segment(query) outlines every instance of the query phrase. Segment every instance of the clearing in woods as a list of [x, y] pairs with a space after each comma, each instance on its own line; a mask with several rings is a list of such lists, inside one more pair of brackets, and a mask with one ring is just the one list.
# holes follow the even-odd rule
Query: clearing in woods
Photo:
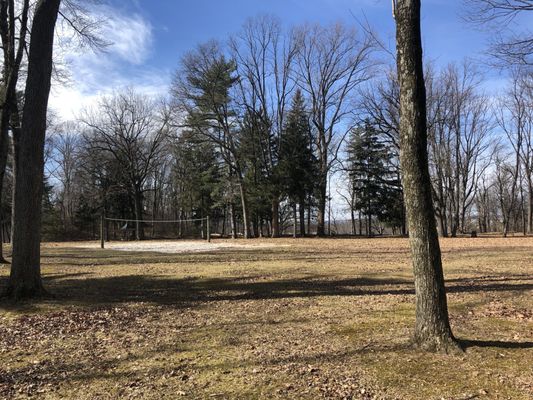
[[[45, 284], [55, 298], [18, 305], [0, 302], [0, 398], [93, 399], [139, 398], [154, 399], [196, 398], [385, 399], [533, 399], [533, 238], [489, 238], [441, 240], [452, 324], [456, 335], [465, 342], [466, 352], [461, 355], [429, 354], [412, 350], [407, 346], [414, 322], [413, 287], [407, 239], [286, 239], [242, 241], [216, 240], [200, 252], [163, 253], [163, 243], [144, 242], [142, 250], [156, 249], [160, 252], [100, 250], [95, 243], [60, 243], [43, 245], [43, 271]], [[0, 266], [0, 288], [4, 290], [9, 268]]]

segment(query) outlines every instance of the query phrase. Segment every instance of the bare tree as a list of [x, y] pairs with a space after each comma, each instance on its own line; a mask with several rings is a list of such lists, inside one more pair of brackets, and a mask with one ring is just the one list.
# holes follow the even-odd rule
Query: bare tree
[[399, 157], [399, 84], [396, 71], [391, 67], [378, 82], [373, 83], [363, 90], [359, 107], [365, 119], [369, 119], [377, 131], [381, 133], [384, 138], [391, 148], [395, 150]]
[[453, 171], [453, 181], [450, 187], [450, 203], [452, 215], [451, 222], [451, 236], [456, 236], [458, 231], [464, 232], [466, 214], [473, 202], [477, 190], [479, 177], [489, 165], [491, 157], [488, 153], [491, 128], [489, 102], [486, 97], [478, 92], [480, 83], [478, 71], [466, 61], [461, 68], [454, 65], [450, 65], [444, 75], [447, 95], [445, 102], [448, 109], [447, 121], [452, 140], [451, 164]]
[[[0, 100], [0, 200], [3, 193], [3, 186], [10, 143], [9, 135], [10, 123], [13, 113], [18, 112], [17, 87], [19, 80], [20, 69], [25, 53], [27, 37], [29, 13], [30, 5], [28, 0], [26, 0], [20, 5], [20, 10], [18, 10], [14, 0], [0, 2], [0, 36], [2, 41], [3, 57], [3, 63], [2, 90]], [[0, 240], [0, 263], [6, 263], [2, 253], [2, 244], [3, 240]]]
[[[19, 98], [17, 91], [23, 92], [24, 83], [20, 78], [26, 71], [28, 42], [34, 37], [31, 33], [29, 27], [37, 12], [37, 6], [41, 3], [24, 0], [1, 0], [0, 5], [0, 36], [2, 44], [2, 57], [0, 61], [2, 65], [2, 77], [0, 85], [0, 200], [3, 193], [3, 184], [10, 144], [9, 131], [16, 131], [20, 126]], [[65, 29], [56, 29], [56, 43], [63, 42], [63, 46], [71, 46], [88, 45], [94, 48], [101, 48], [107, 44], [99, 35], [102, 24], [100, 20], [96, 19], [80, 1], [68, 0], [63, 0], [60, 5], [58, 13], [61, 17], [57, 26]], [[2, 244], [0, 239], [0, 262], [5, 262], [2, 255]]]
[[518, 200], [517, 191], [517, 187], [518, 175], [516, 167], [513, 163], [509, 163], [505, 161], [506, 155], [498, 154], [495, 158], [495, 171], [494, 184], [501, 213], [502, 233], [505, 238], [509, 232], [514, 208]]
[[[527, 233], [533, 233], [533, 76], [520, 69], [514, 71], [512, 75], [512, 91], [506, 95], [506, 100], [500, 100], [505, 104], [500, 106], [498, 120], [500, 127], [504, 130], [508, 137], [515, 152], [519, 155], [522, 165], [522, 170], [523, 179], [527, 187]], [[511, 127], [512, 124], [516, 124], [514, 128]], [[519, 141], [521, 146], [517, 147]]]
[[487, 97], [480, 91], [479, 73], [470, 63], [464, 62], [460, 67], [454, 64], [449, 65], [442, 73], [427, 80], [428, 84], [429, 109], [428, 114], [430, 162], [436, 211], [439, 222], [441, 235], [447, 236], [449, 232], [453, 236], [466, 230], [467, 217], [472, 207], [478, 186], [478, 180], [491, 163], [490, 143], [492, 126], [490, 104]]
[[52, 149], [50, 158], [53, 160], [53, 169], [50, 174], [60, 183], [59, 202], [61, 209], [61, 214], [64, 228], [68, 232], [73, 228], [76, 200], [76, 192], [77, 176], [80, 165], [79, 151], [80, 143], [80, 130], [73, 123], [66, 123], [61, 126], [61, 130], [50, 136]]
[[259, 122], [257, 126], [265, 131], [257, 135], [260, 139], [259, 144], [267, 176], [273, 183], [270, 189], [272, 208], [272, 236], [277, 238], [280, 234], [279, 215], [280, 190], [275, 183], [275, 170], [279, 157], [279, 152], [287, 105], [296, 84], [294, 79], [293, 68], [297, 50], [297, 42], [292, 33], [287, 35], [283, 31], [279, 20], [271, 16], [260, 16], [246, 22], [240, 34], [231, 38], [230, 43], [233, 57], [237, 63], [237, 72], [240, 78], [238, 82], [238, 97], [244, 112], [257, 118]]
[[[528, 93], [529, 87], [520, 72], [514, 72], [510, 88], [504, 96], [502, 96], [496, 109], [496, 119], [498, 125], [508, 138], [513, 150], [514, 163], [503, 163], [501, 156], [499, 161], [500, 167], [497, 176], [502, 211], [503, 229], [503, 236], [507, 236], [512, 211], [517, 200], [518, 182], [522, 164], [526, 165], [526, 171], [528, 183], [531, 179], [529, 145], [533, 127], [532, 124], [531, 104], [529, 102]], [[508, 194], [504, 194], [504, 189], [508, 190]]]
[[299, 39], [296, 66], [298, 83], [309, 98], [312, 123], [316, 132], [316, 146], [319, 165], [317, 235], [321, 236], [325, 235], [325, 225], [328, 173], [337, 159], [339, 150], [346, 136], [352, 127], [349, 121], [353, 111], [352, 97], [355, 93], [354, 89], [371, 77], [374, 65], [371, 56], [376, 47], [372, 36], [367, 34], [360, 35], [354, 30], [338, 24], [325, 27], [314, 25], [307, 25], [296, 30]]
[[131, 88], [110, 97], [103, 97], [100, 101], [96, 110], [88, 110], [80, 121], [89, 128], [88, 141], [94, 151], [100, 151], [109, 153], [121, 167], [121, 171], [129, 185], [134, 202], [136, 240], [144, 240], [143, 217], [143, 203], [144, 193], [146, 189], [145, 184], [148, 178], [159, 165], [159, 160], [163, 152], [165, 140], [168, 134], [169, 122], [168, 116], [158, 108], [158, 102], [153, 99], [135, 92]]
[[431, 190], [431, 183], [428, 164], [426, 115], [426, 95], [424, 81], [420, 24], [420, 0], [399, 0], [393, 2], [396, 25], [397, 60], [400, 89], [400, 157], [405, 201], [407, 213], [415, 281], [416, 303], [416, 320], [414, 336], [414, 344], [426, 349], [447, 351], [459, 348], [450, 327], [439, 243], [435, 221]]
[[490, 175], [486, 172], [480, 177], [478, 184], [478, 188], [475, 199], [475, 205], [477, 212], [478, 228], [481, 233], [491, 232], [495, 216], [493, 201], [493, 194], [494, 182], [490, 180]]
[[500, 65], [532, 65], [533, 61], [532, 57], [533, 51], [533, 38], [529, 30], [518, 32], [510, 28], [523, 13], [533, 11], [533, 1], [529, 0], [465, 0], [466, 10], [468, 20], [477, 24], [483, 25], [491, 30], [492, 41], [489, 52], [498, 61]]

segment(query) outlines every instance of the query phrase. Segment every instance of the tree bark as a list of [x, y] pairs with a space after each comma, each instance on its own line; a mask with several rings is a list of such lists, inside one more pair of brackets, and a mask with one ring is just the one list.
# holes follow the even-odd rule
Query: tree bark
[[[3, 185], [5, 176], [10, 143], [9, 132], [11, 117], [13, 112], [18, 112], [17, 101], [17, 91], [16, 89], [19, 77], [20, 67], [26, 46], [26, 40], [29, 6], [29, 1], [25, 0], [22, 4], [22, 8], [19, 19], [20, 25], [17, 39], [15, 16], [15, 2], [11, 0], [9, 1], [3, 1], [0, 7], [0, 34], [2, 38], [2, 44], [4, 57], [3, 64], [3, 91], [0, 106], [0, 204], [4, 195], [4, 189]], [[3, 256], [3, 240], [0, 240], [0, 263], [7, 263]]]
[[239, 184], [240, 193], [242, 210], [243, 218], [243, 238], [247, 239], [251, 238], [250, 227], [250, 216], [248, 203], [247, 194], [244, 182], [241, 177], [241, 181]]
[[322, 171], [321, 175], [319, 179], [318, 190], [318, 201], [317, 224], [317, 236], [321, 237], [325, 237], [325, 217], [326, 213], [327, 191], [327, 171]]
[[431, 184], [429, 172], [427, 145], [426, 96], [423, 72], [420, 21], [420, 0], [398, 0], [395, 8], [398, 74], [400, 83], [400, 159], [405, 200], [415, 281], [416, 303], [416, 320], [413, 342], [415, 346], [434, 351], [443, 351], [455, 350], [459, 347], [453, 336], [449, 322], [443, 272], [431, 192]]
[[[527, 183], [528, 192], [527, 199], [527, 232], [532, 235], [533, 231], [533, 182], [529, 176]], [[530, 174], [527, 175], [530, 176]]]
[[[0, 205], [4, 194], [4, 188], [3, 186], [8, 155], [9, 149], [9, 138], [7, 126], [4, 133], [4, 128], [3, 123], [4, 115], [1, 115], [2, 121], [2, 126], [0, 129], [0, 193]], [[8, 262], [3, 256], [3, 234], [0, 238], [0, 264], [7, 264]], [[8, 114], [5, 111], [1, 114]], [[4, 222], [0, 220], [0, 223]], [[3, 218], [3, 214], [1, 217]]]
[[15, 179], [13, 213], [13, 255], [11, 271], [8, 286], [8, 295], [16, 299], [39, 296], [45, 293], [42, 283], [40, 267], [40, 246], [41, 210], [43, 187], [44, 152], [47, 108], [51, 82], [54, 30], [60, 4], [60, 0], [40, 0], [36, 6], [33, 20], [28, 60], [28, 68], [20, 136], [16, 135], [15, 150], [14, 175]]
[[439, 227], [438, 232], [441, 237], [447, 237], [448, 235], [446, 223], [446, 219], [443, 213], [442, 208], [437, 214], [438, 221], [439, 223]]
[[297, 207], [296, 203], [293, 203], [292, 207], [293, 209], [293, 238], [297, 238], [297, 228], [298, 224], [297, 215]]
[[300, 199], [299, 204], [299, 213], [300, 235], [301, 237], [305, 237], [306, 233], [305, 224], [305, 198], [303, 195]]
[[276, 238], [280, 236], [279, 212], [279, 200], [278, 196], [274, 196], [272, 199], [271, 203], [272, 219], [272, 238]]
[[231, 238], [236, 240], [237, 236], [237, 231], [236, 220], [235, 207], [234, 203], [230, 203], [229, 216], [230, 220]]
[[307, 230], [306, 230], [309, 235], [311, 234], [311, 222], [312, 210], [311, 201], [312, 199], [310, 195], [309, 195], [308, 199], [309, 201], [307, 207]]
[[135, 226], [135, 232], [136, 240], [144, 240], [145, 238], [144, 229], [142, 219], [143, 221], [143, 192], [138, 188], [134, 188], [134, 197], [135, 219], [136, 219]]

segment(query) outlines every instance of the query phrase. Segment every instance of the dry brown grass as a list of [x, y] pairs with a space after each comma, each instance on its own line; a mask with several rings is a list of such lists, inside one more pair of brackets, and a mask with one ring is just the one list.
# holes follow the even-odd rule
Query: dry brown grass
[[[21, 304], [0, 303], [0, 398], [93, 399], [139, 398], [252, 399], [280, 398], [303, 399], [330, 398], [381, 399], [532, 399], [533, 391], [533, 238], [505, 238], [449, 239], [441, 241], [454, 333], [468, 345], [464, 355], [427, 354], [408, 348], [414, 319], [412, 277], [406, 239], [287, 239], [254, 241], [262, 245], [251, 249], [222, 249], [213, 253], [167, 254], [81, 248], [79, 243], [44, 244], [43, 271], [46, 286], [56, 297], [50, 300]], [[0, 289], [4, 287], [8, 270], [4, 266], [0, 271]]]

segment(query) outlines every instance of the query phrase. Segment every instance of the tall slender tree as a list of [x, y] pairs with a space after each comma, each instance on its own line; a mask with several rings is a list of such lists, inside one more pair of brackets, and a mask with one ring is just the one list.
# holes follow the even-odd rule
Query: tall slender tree
[[400, 159], [405, 200], [415, 281], [416, 303], [416, 320], [413, 344], [425, 349], [450, 351], [459, 348], [450, 328], [440, 249], [431, 194], [431, 184], [429, 172], [427, 145], [426, 96], [423, 68], [420, 19], [420, 0], [398, 0], [393, 2], [396, 27], [397, 64], [400, 87]]
[[311, 123], [316, 131], [315, 144], [319, 166], [319, 175], [317, 182], [318, 213], [317, 218], [317, 236], [325, 236], [325, 229], [328, 176], [338, 157], [339, 151], [350, 129], [350, 115], [353, 111], [350, 102], [357, 87], [371, 77], [373, 70], [372, 53], [376, 47], [372, 35], [359, 35], [355, 30], [349, 29], [339, 23], [326, 27], [322, 27], [318, 25], [301, 27], [298, 31], [299, 42], [295, 68], [299, 85], [309, 99], [311, 114]]
[[[236, 67], [234, 60], [227, 60], [216, 41], [210, 41], [185, 55], [181, 61], [181, 67], [177, 72], [171, 89], [175, 102], [180, 126], [190, 129], [205, 140], [212, 142], [220, 153], [227, 167], [229, 179], [237, 182], [241, 202], [244, 234], [245, 238], [251, 238], [248, 196], [242, 162], [239, 156], [238, 128], [239, 122], [235, 108], [235, 101], [231, 93], [239, 78], [235, 75]], [[233, 202], [231, 206], [232, 226], [235, 226], [235, 212]], [[235, 236], [235, 228], [232, 235]]]
[[[28, 25], [28, 17], [30, 6], [28, 0], [23, 1], [21, 5], [16, 5], [14, 0], [5, 1], [0, 1], [0, 37], [2, 41], [3, 59], [3, 71], [1, 92], [0, 99], [0, 200], [4, 192], [2, 190], [7, 163], [10, 141], [9, 136], [10, 124], [13, 112], [18, 112], [17, 95], [17, 86], [19, 79], [20, 68], [24, 57], [24, 51], [26, 44]], [[0, 262], [5, 263], [2, 252], [2, 244], [3, 240], [0, 240]], [[0, 216], [3, 220], [4, 216]]]
[[[350, 186], [357, 195], [352, 202], [352, 206], [367, 216], [367, 236], [372, 236], [372, 217], [376, 217], [384, 222], [386, 216], [389, 221], [401, 219], [401, 215], [394, 217], [401, 209], [401, 190], [398, 190], [399, 184], [396, 172], [391, 163], [392, 155], [390, 149], [380, 137], [377, 130], [366, 120], [364, 124], [353, 129], [350, 134], [347, 146], [347, 168], [350, 179]], [[396, 202], [400, 205], [399, 211]]]
[[298, 89], [294, 96], [291, 108], [288, 113], [281, 142], [280, 155], [280, 160], [278, 166], [278, 173], [285, 193], [289, 198], [295, 209], [298, 204], [299, 214], [300, 235], [305, 236], [305, 212], [306, 200], [313, 191], [313, 186], [316, 179], [318, 170], [317, 160], [313, 153], [312, 146], [312, 136], [308, 113], [306, 110], [302, 92]]

